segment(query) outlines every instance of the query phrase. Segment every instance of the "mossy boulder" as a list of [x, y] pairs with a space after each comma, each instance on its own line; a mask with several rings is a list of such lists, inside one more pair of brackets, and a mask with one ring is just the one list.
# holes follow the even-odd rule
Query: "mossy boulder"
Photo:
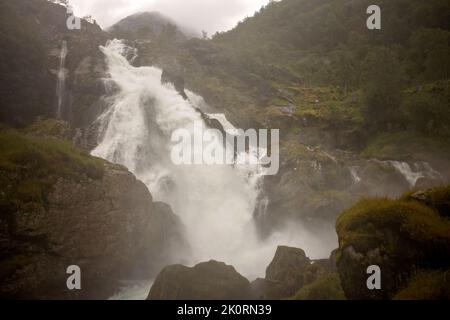
[[293, 298], [295, 300], [346, 300], [345, 294], [342, 288], [340, 279], [339, 274], [335, 273], [330, 273], [332, 274], [327, 274], [321, 277], [312, 283], [305, 286], [298, 291]]
[[412, 192], [409, 194], [404, 196], [405, 199], [416, 200], [434, 209], [442, 216], [449, 218], [450, 216], [450, 186], [443, 186], [424, 191], [420, 191]]
[[[417, 270], [422, 269], [432, 270], [450, 267], [450, 221], [438, 212], [435, 207], [431, 207], [413, 198], [404, 197], [398, 200], [382, 199], [363, 199], [354, 206], [343, 213], [337, 220], [336, 228], [339, 239], [339, 249], [337, 253], [337, 265], [347, 299], [392, 299], [398, 291], [407, 284], [411, 276], [415, 274]], [[369, 290], [365, 282], [369, 276], [366, 272], [369, 265], [378, 265], [381, 269], [382, 290]], [[439, 204], [447, 201], [435, 195], [439, 200]], [[434, 191], [430, 191], [430, 199], [433, 198]], [[437, 194], [441, 194], [441, 189], [436, 189]]]
[[198, 264], [191, 268], [181, 265], [172, 265], [164, 268], [158, 275], [152, 287], [148, 297], [149, 300], [163, 300], [167, 299], [174, 300], [229, 300], [250, 299], [250, 284], [248, 280], [237, 272], [233, 267], [217, 261], [211, 260], [211, 261]]
[[401, 300], [450, 300], [450, 270], [445, 271], [421, 271], [411, 278], [406, 287], [401, 289], [395, 296], [394, 299]]
[[[48, 196], [52, 187], [56, 182], [58, 178], [67, 178], [79, 181], [91, 179], [98, 180], [103, 177], [105, 160], [89, 156], [87, 152], [76, 147], [69, 141], [50, 137], [35, 136], [29, 134], [25, 135], [13, 129], [3, 128], [0, 132], [0, 183], [4, 188], [0, 203], [18, 208], [32, 203], [44, 207], [48, 202]], [[41, 131], [32, 126], [29, 132]], [[60, 128], [56, 126], [58, 133]]]
[[[0, 131], [0, 257], [0, 299], [106, 299], [120, 289], [120, 279], [150, 278], [164, 265], [174, 262], [172, 253], [176, 249], [186, 251], [181, 223], [168, 206], [155, 202], [145, 185], [125, 168], [91, 156], [85, 151], [76, 147], [69, 141], [48, 137], [38, 137], [23, 134], [3, 127]], [[66, 286], [66, 267], [76, 264], [82, 269], [82, 290], [69, 291]]]

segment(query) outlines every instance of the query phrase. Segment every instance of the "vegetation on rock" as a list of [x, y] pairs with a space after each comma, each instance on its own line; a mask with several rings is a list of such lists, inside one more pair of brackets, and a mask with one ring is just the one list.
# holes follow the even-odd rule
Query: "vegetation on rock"
[[[433, 189], [427, 192], [428, 196], [422, 199], [439, 199], [434, 202], [421, 200], [422, 197], [406, 196], [398, 200], [382, 199], [363, 199], [354, 206], [341, 214], [337, 220], [336, 227], [339, 238], [339, 246], [337, 264], [346, 296], [351, 299], [393, 298], [401, 288], [405, 286], [411, 277], [423, 269], [428, 270], [434, 270], [447, 269], [450, 265], [450, 222], [447, 217], [448, 187]], [[379, 265], [382, 271], [382, 290], [368, 290], [366, 286], [366, 268], [371, 265]]]
[[346, 300], [345, 294], [342, 288], [340, 279], [339, 274], [335, 273], [331, 273], [333, 274], [328, 274], [318, 279], [314, 282], [305, 286], [299, 290], [293, 298], [293, 299], [298, 300]]
[[446, 300], [450, 299], [450, 276], [449, 269], [445, 271], [423, 271], [419, 272], [411, 278], [406, 287], [400, 290], [394, 297], [394, 299], [401, 300]]

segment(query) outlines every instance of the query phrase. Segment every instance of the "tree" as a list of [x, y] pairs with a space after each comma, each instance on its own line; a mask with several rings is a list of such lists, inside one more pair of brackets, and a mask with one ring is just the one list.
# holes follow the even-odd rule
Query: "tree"
[[448, 79], [450, 66], [449, 49], [448, 44], [450, 40], [450, 32], [446, 30], [436, 29], [420, 29], [411, 37], [411, 48], [409, 53], [411, 61], [410, 68], [411, 75], [420, 75], [423, 80], [431, 80]]
[[401, 97], [400, 93], [403, 85], [403, 72], [400, 63], [395, 55], [390, 49], [383, 47], [378, 47], [369, 52], [363, 63], [363, 85], [366, 101], [364, 112], [365, 119], [372, 129], [384, 129], [388, 128], [397, 120], [400, 113], [399, 109]]

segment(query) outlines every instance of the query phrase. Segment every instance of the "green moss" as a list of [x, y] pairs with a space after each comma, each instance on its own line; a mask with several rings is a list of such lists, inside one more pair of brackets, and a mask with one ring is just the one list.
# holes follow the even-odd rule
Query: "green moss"
[[346, 300], [345, 294], [342, 288], [339, 275], [337, 273], [333, 273], [324, 276], [320, 278], [314, 282], [305, 286], [299, 290], [293, 299], [298, 300]]
[[450, 185], [448, 186], [442, 186], [431, 189], [426, 191], [422, 191], [412, 190], [404, 194], [400, 199], [407, 201], [418, 201], [432, 208], [438, 212], [441, 216], [449, 218], [450, 216]]
[[10, 204], [21, 206], [29, 202], [34, 202], [45, 204], [46, 198], [56, 180], [61, 177], [79, 181], [86, 178], [99, 179], [103, 176], [104, 161], [91, 156], [85, 151], [74, 146], [71, 142], [48, 137], [47, 138], [25, 135], [11, 129], [3, 128], [0, 132], [0, 185], [5, 194], [1, 197]]
[[375, 158], [383, 160], [393, 159], [402, 160], [415, 159], [422, 160], [420, 155], [425, 154], [442, 155], [446, 158], [450, 158], [450, 144], [448, 139], [435, 137], [431, 137], [412, 131], [402, 131], [394, 133], [384, 133], [377, 135], [368, 142], [366, 147], [361, 151], [361, 156], [368, 158]]
[[435, 209], [442, 215], [448, 217], [450, 217], [450, 184], [449, 186], [445, 186], [432, 189], [429, 196], [430, 197], [430, 201], [429, 205]]
[[296, 160], [305, 161], [318, 161], [321, 163], [328, 163], [332, 160], [318, 148], [310, 148], [304, 144], [291, 140], [281, 141], [281, 149], [286, 150], [285, 159], [288, 161], [298, 161]]
[[417, 274], [409, 281], [408, 285], [397, 293], [394, 298], [400, 300], [446, 300], [450, 299], [450, 270], [445, 271], [422, 271]]
[[36, 121], [32, 124], [23, 130], [23, 132], [30, 135], [41, 136], [46, 136], [63, 138], [67, 138], [69, 133], [69, 126], [66, 122], [53, 119], [45, 119]]
[[[438, 211], [439, 206], [445, 208], [449, 200], [449, 187], [442, 187], [415, 194], [409, 193], [396, 200], [378, 198], [361, 200], [355, 205], [341, 214], [337, 219], [336, 228], [339, 239], [339, 248], [337, 254], [337, 265], [346, 295], [349, 299], [392, 299], [403, 289], [409, 287], [408, 294], [412, 294], [425, 280], [429, 282], [427, 290], [433, 293], [440, 287], [435, 280], [431, 281], [428, 276], [419, 276], [415, 281], [410, 278], [417, 275], [417, 270], [447, 270], [450, 266], [450, 220]], [[367, 265], [378, 264], [382, 271], [383, 290], [369, 292], [364, 284]], [[406, 293], [400, 297], [408, 297]]]
[[[433, 241], [437, 242], [441, 240], [450, 241], [450, 221], [443, 218], [434, 210], [420, 203], [413, 201], [382, 199], [364, 199], [359, 201], [356, 205], [346, 211], [338, 217], [336, 227], [340, 242], [340, 247], [343, 248], [349, 245], [353, 245], [358, 252], [366, 252], [371, 249], [378, 247], [382, 244], [388, 248], [394, 244], [389, 243], [385, 233], [388, 230], [395, 230], [402, 234], [402, 236], [415, 241]], [[399, 248], [389, 248], [395, 250]]]

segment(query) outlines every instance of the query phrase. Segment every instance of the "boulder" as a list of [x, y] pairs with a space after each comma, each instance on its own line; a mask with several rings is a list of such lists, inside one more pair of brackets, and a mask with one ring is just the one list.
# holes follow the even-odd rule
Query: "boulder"
[[[7, 202], [7, 198], [1, 197], [0, 204], [2, 214], [0, 218], [0, 250], [2, 258], [0, 265], [0, 298], [32, 299], [104, 299], [109, 297], [119, 289], [119, 281], [124, 279], [149, 278], [158, 271], [162, 266], [173, 262], [174, 250], [186, 250], [181, 223], [167, 205], [153, 202], [147, 187], [125, 168], [105, 162], [102, 175], [96, 178], [80, 175], [79, 177], [59, 176], [51, 187], [42, 204], [27, 199], [20, 207]], [[67, 277], [66, 270], [69, 265], [78, 265], [81, 269], [81, 290], [68, 290], [66, 284]], [[20, 178], [17, 174], [0, 170], [0, 183], [2, 196]]]
[[323, 276], [319, 278], [315, 281], [303, 287], [298, 291], [294, 297], [295, 300], [346, 300], [345, 294], [342, 288], [340, 280], [339, 274], [335, 273], [331, 273]]
[[258, 299], [277, 299], [288, 298], [294, 295], [300, 289], [304, 286], [315, 281], [319, 277], [331, 271], [331, 262], [326, 259], [312, 262], [306, 255], [302, 249], [283, 246], [279, 246], [272, 261], [266, 270], [265, 280], [260, 278], [253, 281], [251, 285], [253, 298]]
[[[440, 215], [436, 209], [410, 197], [406, 196], [398, 200], [380, 199], [364, 199], [343, 213], [337, 220], [336, 228], [339, 239], [339, 249], [337, 253], [337, 266], [347, 298], [352, 299], [392, 299], [400, 289], [407, 285], [410, 278], [420, 269], [435, 270], [448, 269], [450, 265], [450, 223], [448, 219]], [[368, 290], [366, 282], [368, 278], [367, 268], [372, 265], [378, 265], [381, 270], [381, 290]], [[435, 197], [440, 199], [439, 203], [446, 203], [441, 191], [441, 195]], [[431, 190], [429, 197], [433, 198]]]
[[450, 270], [439, 270], [437, 271], [420, 271], [409, 280], [407, 285], [403, 288], [395, 295], [394, 299], [397, 300], [450, 300]]
[[272, 281], [288, 283], [294, 285], [301, 286], [303, 279], [302, 273], [310, 264], [310, 260], [302, 249], [283, 246], [279, 246], [272, 261], [266, 269], [266, 279]]
[[432, 189], [415, 191], [410, 195], [405, 198], [418, 201], [436, 210], [441, 216], [446, 217], [450, 217], [450, 186], [443, 186], [441, 187], [437, 187]]
[[150, 300], [237, 300], [250, 299], [250, 284], [248, 280], [237, 272], [233, 267], [221, 262], [211, 261], [198, 264], [191, 268], [181, 265], [172, 265], [164, 268], [158, 275], [150, 291], [148, 298]]

